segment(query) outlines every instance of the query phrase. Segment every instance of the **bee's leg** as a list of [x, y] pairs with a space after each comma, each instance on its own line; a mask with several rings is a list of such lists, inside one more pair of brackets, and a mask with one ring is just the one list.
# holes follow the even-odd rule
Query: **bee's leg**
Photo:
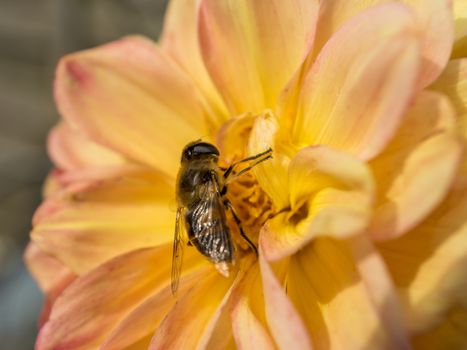
[[236, 223], [242, 237], [248, 244], [250, 247], [254, 252], [256, 256], [258, 256], [258, 252], [256, 247], [254, 244], [248, 237], [243, 230], [242, 226], [241, 221], [238, 217], [231, 203], [228, 199], [224, 199], [224, 204], [231, 213]]
[[[272, 158], [272, 149], [270, 148], [264, 152], [258, 154], [254, 156], [249, 157], [234, 163], [224, 172], [224, 178], [229, 180], [227, 180], [227, 184], [228, 183], [242, 175], [260, 163], [269, 159]], [[243, 169], [239, 172], [235, 174], [231, 175], [234, 168], [238, 165], [247, 162], [251, 161], [255, 161], [247, 167]]]

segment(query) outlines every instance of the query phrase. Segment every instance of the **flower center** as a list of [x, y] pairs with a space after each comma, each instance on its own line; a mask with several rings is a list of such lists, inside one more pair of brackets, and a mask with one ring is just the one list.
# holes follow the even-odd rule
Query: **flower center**
[[[274, 212], [272, 203], [268, 195], [262, 190], [253, 174], [250, 172], [244, 174], [228, 185], [228, 191], [227, 196], [234, 208], [237, 215], [241, 221], [241, 225], [245, 233], [252, 242], [257, 246], [260, 229], [264, 224], [268, 218], [272, 217]], [[250, 249], [247, 243], [241, 236], [234, 219], [230, 217], [232, 230], [232, 237], [239, 248], [246, 249]]]

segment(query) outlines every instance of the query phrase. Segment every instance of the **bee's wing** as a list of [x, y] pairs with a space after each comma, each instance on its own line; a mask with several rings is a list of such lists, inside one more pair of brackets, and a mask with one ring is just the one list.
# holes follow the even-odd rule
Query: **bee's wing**
[[205, 255], [209, 256], [210, 260], [215, 263], [224, 261], [231, 262], [233, 258], [233, 248], [230, 236], [230, 233], [225, 213], [225, 208], [223, 204], [219, 188], [216, 180], [212, 179], [204, 184], [201, 194], [201, 199], [193, 211], [192, 229], [195, 237], [197, 239], [198, 245]]
[[171, 286], [172, 294], [175, 295], [178, 288], [181, 271], [182, 267], [183, 257], [183, 251], [184, 247], [183, 236], [184, 229], [183, 220], [183, 215], [184, 208], [180, 206], [177, 210], [174, 236], [173, 249], [172, 263], [171, 278]]

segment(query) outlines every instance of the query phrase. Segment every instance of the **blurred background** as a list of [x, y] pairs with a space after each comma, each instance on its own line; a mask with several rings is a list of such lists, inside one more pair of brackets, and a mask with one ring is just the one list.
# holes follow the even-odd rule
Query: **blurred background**
[[24, 267], [22, 260], [22, 253], [28, 241], [31, 217], [41, 198], [42, 182], [51, 166], [46, 153], [45, 142], [48, 130], [58, 119], [52, 96], [52, 87], [54, 68], [58, 59], [67, 53], [95, 46], [129, 34], [143, 34], [155, 40], [159, 35], [166, 6], [166, 0], [0, 0], [0, 317], [0, 350], [32, 350], [37, 330], [36, 324], [42, 301], [42, 295]]

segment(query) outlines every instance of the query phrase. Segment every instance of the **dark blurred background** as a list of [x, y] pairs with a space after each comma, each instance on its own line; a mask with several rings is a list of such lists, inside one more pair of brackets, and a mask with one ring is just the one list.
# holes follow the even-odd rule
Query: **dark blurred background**
[[166, 6], [166, 0], [0, 0], [0, 350], [33, 350], [37, 318], [41, 308], [42, 295], [26, 271], [22, 261], [22, 253], [27, 243], [31, 217], [41, 198], [42, 182], [51, 166], [45, 150], [45, 141], [48, 130], [58, 119], [52, 96], [53, 71], [58, 58], [67, 53], [95, 46], [129, 34], [143, 34], [153, 39], [157, 38], [162, 26], [162, 20]]

